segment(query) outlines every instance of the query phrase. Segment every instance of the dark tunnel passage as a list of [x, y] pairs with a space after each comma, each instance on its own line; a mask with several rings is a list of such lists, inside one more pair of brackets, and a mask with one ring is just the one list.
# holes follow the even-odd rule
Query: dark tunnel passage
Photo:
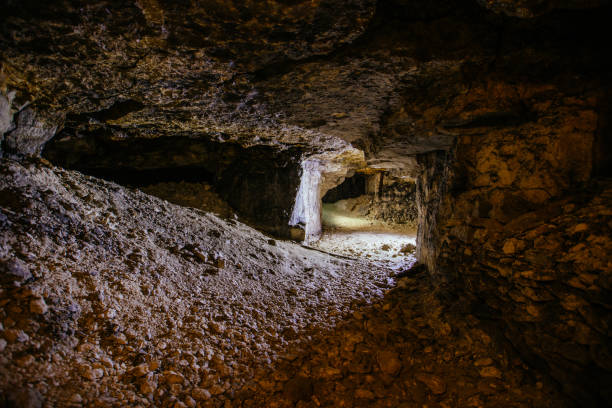
[[[288, 222], [299, 180], [299, 162], [302, 151], [296, 148], [280, 150], [273, 147], [257, 146], [246, 148], [236, 144], [216, 142], [186, 137], [163, 137], [150, 140], [113, 140], [95, 136], [83, 138], [59, 136], [46, 143], [42, 156], [56, 165], [131, 187], [135, 187], [182, 205], [197, 207], [198, 197], [204, 191], [212, 191], [224, 201], [240, 216], [261, 230], [280, 237], [288, 237], [290, 233]], [[221, 205], [212, 208], [226, 216], [231, 213], [216, 196], [208, 200], [204, 197], [200, 202]], [[199, 209], [210, 210], [204, 203]]]

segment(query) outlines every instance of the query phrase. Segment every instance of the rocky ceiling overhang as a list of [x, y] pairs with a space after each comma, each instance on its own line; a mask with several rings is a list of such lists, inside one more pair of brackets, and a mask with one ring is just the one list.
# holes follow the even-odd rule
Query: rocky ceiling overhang
[[[506, 95], [483, 109], [478, 91], [500, 81], [518, 92], [512, 83], [537, 78], [556, 78], [568, 62], [564, 54], [571, 47], [575, 65], [591, 66], [592, 51], [579, 52], [584, 39], [594, 35], [581, 25], [580, 16], [564, 16], [562, 10], [582, 8], [587, 11], [608, 4], [604, 1], [581, 2], [568, 0], [446, 1], [369, 0], [171, 1], [155, 0], [111, 1], [60, 1], [41, 4], [36, 1], [5, 1], [1, 7], [0, 51], [1, 65], [0, 129], [4, 134], [3, 151], [35, 155], [50, 137], [93, 137], [117, 140], [177, 136], [236, 142], [246, 145], [300, 146], [316, 154], [361, 149], [372, 167], [415, 169], [415, 154], [452, 147], [457, 134], [480, 125], [501, 126], [526, 120], [532, 110], [519, 96]], [[507, 16], [532, 17], [522, 20]]]

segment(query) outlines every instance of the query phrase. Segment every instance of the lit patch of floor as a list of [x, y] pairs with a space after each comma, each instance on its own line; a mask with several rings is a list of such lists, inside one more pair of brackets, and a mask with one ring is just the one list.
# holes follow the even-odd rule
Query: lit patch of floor
[[320, 240], [312, 246], [324, 251], [345, 256], [366, 258], [391, 264], [392, 267], [403, 267], [415, 262], [414, 252], [416, 241], [416, 231], [410, 227], [398, 225], [391, 225], [357, 215], [341, 208], [333, 203], [329, 204], [325, 203], [323, 207], [323, 225], [324, 231]]

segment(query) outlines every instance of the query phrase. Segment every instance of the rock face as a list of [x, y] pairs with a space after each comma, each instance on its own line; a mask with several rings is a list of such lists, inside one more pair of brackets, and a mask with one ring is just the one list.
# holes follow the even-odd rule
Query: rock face
[[[289, 235], [289, 217], [300, 180], [300, 150], [296, 148], [278, 149], [266, 146], [255, 146], [244, 148], [234, 143], [224, 143], [180, 137], [163, 137], [152, 140], [116, 140], [99, 137], [85, 139], [65, 135], [56, 138], [45, 146], [43, 156], [58, 165], [135, 187], [142, 187], [161, 182], [206, 182], [214, 186], [217, 193], [233, 208], [252, 224], [269, 233], [284, 237]], [[197, 199], [197, 193], [189, 195], [189, 185], [184, 185], [182, 204], [188, 205]]]
[[[455, 128], [459, 134], [456, 148], [449, 152], [432, 153], [419, 159], [424, 170], [418, 181], [420, 228], [419, 257], [439, 279], [450, 281], [458, 292], [471, 299], [474, 313], [498, 321], [500, 329], [528, 359], [545, 364], [553, 377], [566, 387], [566, 391], [582, 404], [597, 405], [609, 400], [610, 368], [606, 362], [610, 346], [608, 308], [610, 268], [608, 251], [612, 244], [610, 237], [610, 186], [608, 182], [593, 180], [595, 138], [598, 125], [595, 105], [588, 105], [588, 94], [575, 106], [572, 98], [559, 96], [559, 104], [539, 104], [537, 94], [531, 96], [532, 112], [540, 105], [552, 113], [536, 112], [534, 118], [523, 124], [514, 123], [496, 127], [468, 121]], [[504, 85], [496, 85], [496, 95], [503, 91]], [[550, 129], [550, 118], [554, 118], [556, 125]], [[548, 86], [547, 93], [556, 89]]]
[[[608, 391], [611, 378], [609, 320], [610, 262], [612, 215], [608, 204], [612, 196], [612, 185], [602, 182], [581, 193], [529, 208], [530, 202], [522, 200], [512, 206], [508, 204], [504, 211], [510, 213], [504, 220], [490, 215], [495, 209], [495, 202], [481, 197], [476, 202], [469, 189], [450, 200], [443, 199], [436, 218], [435, 233], [428, 237], [439, 244], [420, 248], [422, 258], [427, 261], [440, 278], [452, 281], [457, 291], [471, 300], [473, 314], [495, 320], [498, 328], [529, 361], [540, 361], [547, 366], [551, 376], [564, 385], [566, 391], [582, 404], [600, 404], [612, 398]], [[437, 192], [431, 189], [420, 193], [426, 197], [436, 196]]]
[[416, 194], [416, 184], [411, 181], [391, 176], [388, 174], [382, 174], [378, 192], [374, 192], [374, 199], [368, 212], [368, 216], [374, 219], [381, 220], [390, 224], [403, 224], [416, 225], [417, 217]]
[[[188, 182], [209, 183], [239, 213], [267, 231], [282, 235], [290, 234], [289, 221], [306, 226], [308, 237], [318, 234], [321, 197], [355, 170], [366, 166], [415, 178], [419, 225], [418, 256], [441, 286], [470, 304], [472, 313], [495, 323], [492, 332], [504, 334], [529, 363], [549, 373], [582, 406], [603, 406], [611, 404], [610, 321], [610, 199], [612, 107], [609, 1], [521, 0], [412, 1], [404, 0], [227, 1], [175, 2], [159, 0], [125, 1], [68, 1], [59, 4], [7, 1], [0, 4], [0, 143], [3, 161], [42, 154], [53, 163], [133, 185]], [[1, 267], [11, 285], [29, 284], [32, 276], [25, 247], [18, 262], [11, 260]], [[3, 191], [0, 204], [14, 212], [32, 205], [25, 196]], [[311, 391], [298, 380], [286, 391], [300, 401]], [[444, 394], [442, 383], [427, 375], [417, 380], [433, 392]], [[311, 183], [302, 177], [305, 162], [318, 164]], [[296, 196], [303, 181], [306, 185], [303, 206], [296, 212]], [[146, 380], [141, 389], [151, 391], [157, 383]], [[359, 393], [364, 400], [374, 394], [366, 388]], [[485, 378], [497, 378], [494, 370], [484, 370]], [[15, 330], [9, 337], [25, 339]]]

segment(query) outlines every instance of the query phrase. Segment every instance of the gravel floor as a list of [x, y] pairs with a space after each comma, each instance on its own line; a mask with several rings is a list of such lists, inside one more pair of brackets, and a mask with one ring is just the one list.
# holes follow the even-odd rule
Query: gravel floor
[[180, 207], [154, 197], [93, 178], [36, 163], [24, 165], [4, 160], [1, 166], [0, 258], [4, 272], [0, 297], [2, 304], [3, 336], [6, 340], [0, 359], [0, 382], [2, 391], [34, 388], [52, 405], [65, 406], [74, 401], [85, 404], [115, 405], [165, 403], [191, 395], [194, 388], [205, 387], [216, 401], [223, 400], [248, 379], [253, 367], [271, 362], [290, 343], [301, 342], [297, 335], [307, 328], [332, 327], [340, 316], [349, 313], [352, 301], [370, 302], [383, 295], [383, 289], [392, 283], [389, 269], [371, 268], [368, 262], [348, 260], [308, 249], [293, 243], [274, 240], [244, 225], [197, 210]]
[[351, 257], [357, 259], [362, 258], [375, 261], [377, 265], [399, 271], [407, 269], [417, 261], [414, 256], [416, 241], [416, 231], [412, 226], [390, 225], [380, 221], [370, 219], [355, 212], [349, 211], [343, 203], [325, 203], [323, 207], [323, 233], [320, 240], [311, 246], [330, 253]]
[[[549, 386], [495, 347], [472, 316], [459, 317], [440, 305], [426, 275], [410, 272], [396, 284], [397, 272], [387, 260], [351, 259], [272, 239], [240, 223], [197, 210], [181, 207], [143, 193], [73, 172], [54, 168], [43, 162], [21, 164], [3, 159], [0, 163], [0, 331], [0, 403], [31, 407], [104, 406], [212, 407], [255, 406], [555, 406]], [[396, 255], [398, 244], [393, 249], [372, 251]]]

